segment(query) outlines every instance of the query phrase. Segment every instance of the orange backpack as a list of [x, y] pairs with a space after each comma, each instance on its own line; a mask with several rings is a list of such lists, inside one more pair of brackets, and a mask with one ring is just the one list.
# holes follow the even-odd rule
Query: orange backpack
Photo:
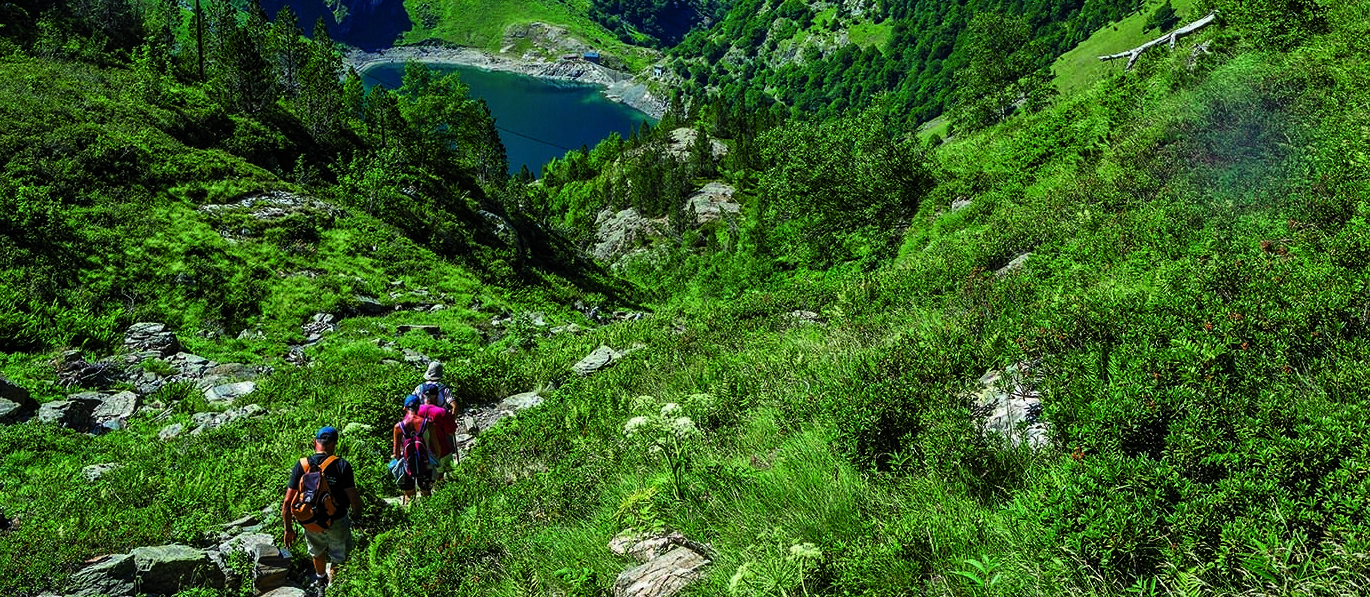
[[317, 533], [327, 530], [333, 520], [341, 517], [327, 481], [323, 474], [324, 469], [337, 460], [337, 456], [330, 455], [316, 467], [308, 462], [308, 457], [301, 458], [301, 466], [305, 473], [301, 476], [295, 499], [291, 506], [294, 518], [308, 531]]

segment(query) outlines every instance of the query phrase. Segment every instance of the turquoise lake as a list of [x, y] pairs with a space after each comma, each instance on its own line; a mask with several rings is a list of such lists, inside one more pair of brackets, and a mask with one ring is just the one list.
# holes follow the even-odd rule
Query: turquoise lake
[[[473, 97], [483, 98], [489, 106], [507, 153], [511, 174], [525, 164], [536, 174], [551, 159], [585, 146], [592, 147], [614, 131], [626, 138], [644, 121], [657, 122], [646, 114], [621, 103], [608, 100], [598, 86], [540, 79], [511, 73], [486, 71], [471, 66], [429, 66], [440, 73], [456, 72], [469, 88]], [[382, 84], [389, 88], [399, 88], [403, 74], [403, 64], [383, 64], [369, 69], [363, 74], [367, 86]]]

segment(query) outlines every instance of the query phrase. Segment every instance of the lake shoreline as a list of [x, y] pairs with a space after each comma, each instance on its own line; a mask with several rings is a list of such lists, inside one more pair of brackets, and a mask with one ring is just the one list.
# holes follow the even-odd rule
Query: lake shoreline
[[601, 87], [603, 95], [611, 100], [623, 103], [658, 120], [665, 114], [666, 102], [652, 94], [643, 84], [635, 82], [629, 73], [618, 71], [582, 59], [546, 61], [533, 61], [493, 54], [470, 47], [421, 46], [399, 46], [375, 52], [355, 50], [345, 56], [349, 65], [361, 73], [377, 66], [388, 64], [401, 64], [412, 61], [426, 64], [467, 66], [492, 71], [513, 73], [542, 79], [575, 82]]

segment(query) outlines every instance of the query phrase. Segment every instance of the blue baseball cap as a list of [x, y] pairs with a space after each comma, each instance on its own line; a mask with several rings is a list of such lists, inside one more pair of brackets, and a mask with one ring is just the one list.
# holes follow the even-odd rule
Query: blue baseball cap
[[418, 409], [421, 403], [419, 397], [413, 394], [409, 394], [405, 400], [404, 405], [405, 409]]
[[317, 431], [315, 439], [324, 443], [336, 443], [339, 438], [339, 431], [333, 427], [329, 426], [325, 426]]

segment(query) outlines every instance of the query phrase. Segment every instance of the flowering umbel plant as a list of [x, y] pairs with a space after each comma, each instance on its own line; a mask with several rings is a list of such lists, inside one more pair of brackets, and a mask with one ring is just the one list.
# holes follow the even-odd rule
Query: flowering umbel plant
[[[690, 442], [701, 434], [691, 418], [683, 415], [681, 407], [673, 402], [662, 406], [658, 412], [650, 415], [633, 417], [627, 420], [624, 426], [624, 434], [629, 442], [644, 447], [649, 457], [664, 459], [671, 474], [673, 493], [677, 499], [683, 499], [683, 475], [688, 463]], [[639, 397], [638, 403], [651, 403], [650, 397]]]

